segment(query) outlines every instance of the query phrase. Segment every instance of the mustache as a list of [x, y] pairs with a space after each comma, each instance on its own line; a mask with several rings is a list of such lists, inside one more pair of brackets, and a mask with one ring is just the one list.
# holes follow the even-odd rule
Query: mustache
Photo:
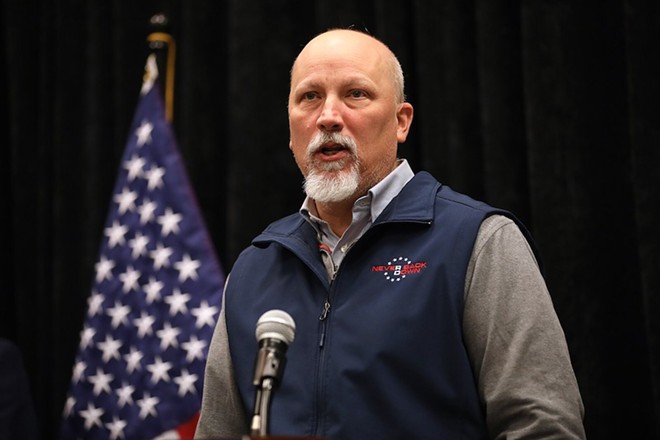
[[349, 136], [344, 135], [338, 132], [330, 132], [320, 131], [311, 139], [307, 147], [307, 155], [310, 157], [325, 145], [330, 144], [337, 144], [347, 149], [352, 155], [357, 156], [357, 145], [354, 139]]

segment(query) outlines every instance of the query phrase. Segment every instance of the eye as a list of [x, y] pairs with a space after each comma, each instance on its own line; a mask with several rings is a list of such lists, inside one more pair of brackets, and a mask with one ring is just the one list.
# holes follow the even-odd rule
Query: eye
[[352, 98], [357, 98], [355, 99], [363, 98], [367, 96], [367, 94], [365, 91], [358, 89], [354, 89], [349, 92], [349, 96]]
[[301, 95], [301, 101], [311, 101], [317, 98], [318, 96], [319, 95], [315, 92], [306, 92]]

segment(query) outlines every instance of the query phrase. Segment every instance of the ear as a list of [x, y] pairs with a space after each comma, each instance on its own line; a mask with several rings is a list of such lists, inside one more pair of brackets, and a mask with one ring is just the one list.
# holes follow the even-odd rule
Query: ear
[[406, 140], [413, 118], [413, 112], [414, 114], [413, 106], [407, 102], [399, 104], [397, 112], [397, 139], [398, 143], [402, 143]]

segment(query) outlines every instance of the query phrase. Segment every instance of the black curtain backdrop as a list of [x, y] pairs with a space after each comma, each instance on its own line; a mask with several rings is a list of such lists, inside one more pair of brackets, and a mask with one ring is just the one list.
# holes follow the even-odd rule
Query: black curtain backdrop
[[567, 338], [586, 409], [586, 428], [590, 439], [660, 438], [660, 45], [660, 6], [657, 1], [629, 0], [578, 1], [574, 0], [507, 1], [485, 0], [274, 0], [118, 1], [52, 0], [4, 0], [0, 12], [0, 200], [2, 204], [0, 334], [18, 344], [26, 366], [42, 438], [53, 439], [58, 429], [115, 178], [137, 100], [148, 46], [149, 19], [155, 12], [166, 11], [177, 46], [174, 128], [194, 189], [224, 268], [228, 271], [240, 250], [270, 221], [296, 210], [302, 201], [301, 178], [288, 148], [287, 103], [289, 67], [298, 51], [311, 36], [330, 27], [355, 25], [384, 40], [398, 55], [406, 73], [407, 93], [416, 110], [411, 136], [400, 152], [416, 170], [427, 169], [447, 185], [498, 206], [512, 210], [531, 228], [545, 261], [547, 281]]

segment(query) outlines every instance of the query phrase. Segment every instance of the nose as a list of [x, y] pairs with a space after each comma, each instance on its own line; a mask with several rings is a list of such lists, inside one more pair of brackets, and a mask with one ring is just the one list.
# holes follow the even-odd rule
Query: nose
[[320, 130], [338, 132], [343, 129], [343, 122], [340, 110], [340, 101], [329, 96], [325, 101], [321, 110], [321, 112], [317, 120], [317, 128]]

